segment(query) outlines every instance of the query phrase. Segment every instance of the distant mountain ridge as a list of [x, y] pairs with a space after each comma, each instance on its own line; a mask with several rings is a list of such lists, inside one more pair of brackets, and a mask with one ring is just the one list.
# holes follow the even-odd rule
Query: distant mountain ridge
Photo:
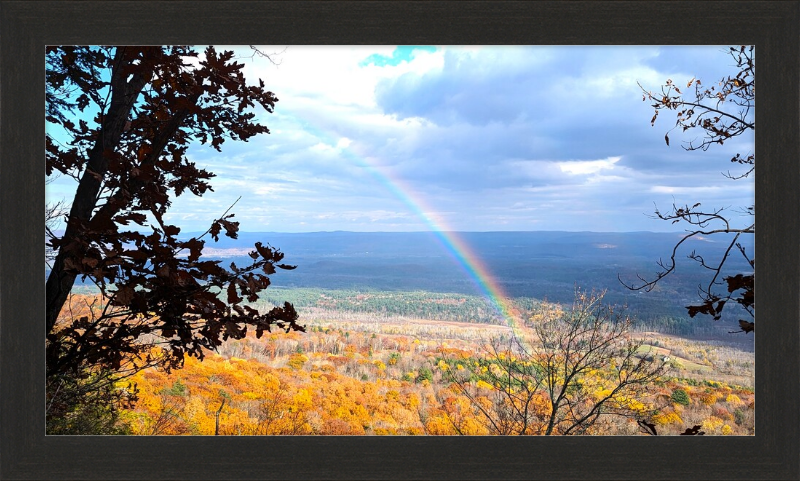
[[[685, 306], [698, 303], [697, 289], [699, 284], [709, 281], [708, 272], [686, 257], [694, 248], [708, 260], [719, 258], [728, 246], [723, 236], [686, 241], [677, 258], [677, 271], [661, 281], [653, 292], [627, 290], [618, 279], [633, 283], [639, 275], [651, 279], [658, 270], [657, 260], [669, 258], [673, 248], [684, 234], [644, 232], [612, 233], [549, 231], [527, 232], [464, 232], [456, 234], [490, 271], [492, 285], [498, 286], [504, 295], [571, 303], [575, 288], [607, 290], [606, 300], [611, 303], [628, 305], [634, 314], [645, 320], [668, 316], [687, 317]], [[284, 262], [298, 267], [290, 271], [281, 270], [270, 276], [273, 287], [293, 288], [349, 289], [367, 291], [422, 291], [486, 296], [487, 291], [448, 246], [432, 232], [337, 232], [304, 233], [240, 232], [238, 240], [221, 237], [218, 243], [207, 237], [204, 258], [245, 266], [252, 260], [247, 255], [257, 241], [281, 249], [285, 255]], [[726, 275], [753, 271], [739, 256], [731, 256]], [[732, 317], [717, 325], [723, 330], [725, 325], [736, 321]], [[754, 247], [745, 243], [745, 248], [752, 253]], [[189, 238], [193, 233], [185, 233], [180, 236]]]
[[[240, 232], [237, 240], [221, 236], [218, 242], [208, 239], [206, 247], [217, 249], [251, 249], [255, 242], [268, 243], [287, 254], [306, 255], [313, 253], [328, 255], [362, 254], [387, 255], [437, 256], [443, 254], [442, 243], [433, 232], [363, 232], [334, 231], [328, 232], [294, 233], [264, 232]], [[629, 254], [652, 254], [655, 249], [671, 249], [684, 233], [629, 232], [515, 231], [499, 231], [495, 232], [458, 232], [454, 234], [483, 255], [513, 255], [533, 248], [538, 256], [574, 256], [576, 247], [581, 254], [595, 253], [597, 249], [624, 250]], [[687, 241], [697, 247], [712, 245], [723, 245], [721, 238], [696, 240]], [[202, 234], [198, 232], [182, 234], [185, 238]]]
[[[544, 298], [568, 302], [576, 286], [587, 289], [607, 289], [609, 300], [648, 310], [685, 315], [684, 305], [696, 301], [697, 287], [708, 274], [685, 257], [694, 249], [709, 259], [722, 255], [727, 247], [722, 235], [711, 239], [689, 239], [678, 256], [679, 268], [676, 273], [663, 280], [653, 293], [628, 291], [620, 283], [618, 277], [629, 282], [635, 281], [637, 274], [650, 278], [658, 269], [657, 259], [668, 259], [674, 246], [684, 234], [644, 232], [612, 233], [553, 231], [532, 231], [528, 232], [461, 232], [456, 234], [487, 267], [496, 283], [508, 296]], [[337, 231], [305, 233], [241, 232], [236, 240], [221, 237], [219, 242], [207, 242], [208, 255], [242, 265], [248, 261], [245, 256], [255, 242], [267, 243], [280, 249], [285, 255], [284, 262], [299, 266], [295, 271], [280, 271], [271, 277], [275, 286], [389, 290], [422, 290], [480, 295], [485, 293], [447, 245], [431, 232], [353, 232]], [[734, 256], [730, 261], [731, 270], [741, 272], [750, 271], [749, 265]], [[752, 245], [744, 246], [752, 253]]]

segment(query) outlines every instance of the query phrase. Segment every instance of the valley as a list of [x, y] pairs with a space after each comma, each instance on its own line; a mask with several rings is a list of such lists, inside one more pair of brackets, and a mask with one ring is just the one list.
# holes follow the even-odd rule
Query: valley
[[[478, 412], [471, 408], [468, 399], [454, 390], [446, 373], [447, 363], [457, 366], [489, 354], [489, 339], [509, 339], [513, 332], [507, 325], [463, 320], [465, 310], [478, 300], [452, 295], [415, 292], [367, 292], [275, 289], [271, 295], [296, 301], [307, 332], [274, 332], [259, 340], [251, 334], [244, 339], [226, 341], [217, 352], [209, 352], [203, 362], [187, 357], [185, 367], [169, 374], [147, 369], [132, 379], [140, 391], [136, 409], [126, 413], [135, 434], [214, 434], [219, 411], [219, 434], [235, 434], [480, 435], [493, 434]], [[754, 354], [733, 343], [687, 339], [638, 328], [633, 335], [641, 341], [640, 355], [667, 356], [668, 371], [642, 401], [646, 403], [660, 434], [675, 434], [698, 424], [709, 434], [752, 434], [754, 430]], [[597, 434], [643, 434], [633, 419], [612, 419], [598, 427]], [[440, 306], [434, 318], [411, 314], [425, 305]], [[687, 405], [671, 401], [675, 391], [687, 393]], [[407, 316], [392, 312], [391, 306], [411, 306]], [[533, 300], [522, 300], [520, 310], [533, 305]], [[266, 299], [255, 304], [262, 309], [269, 305]]]
[[[491, 342], [511, 340], [517, 334], [480, 277], [429, 233], [332, 233], [301, 234], [243, 233], [238, 240], [222, 239], [207, 251], [224, 264], [247, 265], [247, 244], [268, 240], [286, 253], [285, 262], [298, 267], [269, 276], [273, 284], [249, 305], [263, 312], [288, 301], [294, 305], [307, 332], [271, 332], [259, 339], [251, 332], [242, 340], [229, 339], [202, 361], [186, 356], [183, 368], [167, 372], [148, 368], [121, 382], [139, 398], [134, 407], [122, 412], [129, 434], [234, 435], [296, 434], [343, 435], [475, 435], [498, 434], [473, 401], [492, 397], [476, 390], [475, 399], [455, 387], [453, 373], [465, 372], [491, 357]], [[679, 260], [679, 270], [648, 293], [628, 290], [619, 282], [653, 270], [654, 260], [669, 249], [679, 235], [647, 233], [497, 232], [462, 234], [474, 254], [484, 260], [507, 309], [523, 322], [544, 305], [571, 303], [577, 289], [605, 293], [604, 302], [623, 308], [632, 319], [631, 336], [639, 345], [635, 356], [663, 361], [666, 371], [635, 403], [639, 418], [651, 420], [660, 434], [677, 434], [697, 424], [708, 434], [754, 434], [755, 360], [753, 335], [731, 334], [736, 324], [727, 316], [717, 323], [701, 316], [689, 319], [684, 306], [692, 302], [703, 273], [688, 260]], [[643, 435], [634, 417], [610, 417], [596, 424], [588, 434]], [[95, 287], [83, 284], [74, 289], [76, 300], [86, 305], [99, 294]], [[719, 255], [724, 246], [705, 243], [707, 255]], [[731, 263], [731, 268], [744, 270], [748, 267]]]

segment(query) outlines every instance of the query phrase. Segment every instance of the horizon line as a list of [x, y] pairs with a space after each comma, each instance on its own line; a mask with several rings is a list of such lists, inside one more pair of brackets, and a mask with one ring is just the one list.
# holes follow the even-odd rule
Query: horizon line
[[[332, 233], [376, 234], [397, 234], [420, 233], [446, 232], [459, 233], [582, 233], [605, 234], [622, 234], [643, 233], [666, 234], [686, 234], [690, 232], [686, 231], [660, 231], [642, 230], [620, 231], [603, 231], [581, 230], [473, 230], [436, 230], [380, 231], [362, 231], [337, 229], [335, 230], [295, 231], [272, 231], [240, 230], [239, 234], [246, 233], [269, 234], [309, 234]], [[204, 231], [187, 231], [181, 233], [188, 234], [201, 233]]]

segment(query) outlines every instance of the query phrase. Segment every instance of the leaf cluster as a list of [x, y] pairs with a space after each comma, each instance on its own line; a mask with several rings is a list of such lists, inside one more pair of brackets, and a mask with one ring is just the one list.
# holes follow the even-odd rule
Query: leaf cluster
[[[231, 52], [206, 47], [201, 58], [192, 46], [120, 47], [55, 46], [46, 48], [47, 117], [46, 174], [73, 177], [78, 184], [66, 221], [66, 230], [60, 237], [50, 231], [48, 245], [56, 254], [47, 284], [47, 375], [78, 371], [88, 365], [112, 369], [138, 369], [155, 363], [168, 369], [182, 366], [185, 354], [202, 358], [204, 349], [214, 349], [227, 338], [243, 338], [250, 326], [258, 336], [275, 326], [288, 330], [304, 330], [291, 303], [262, 312], [244, 304], [270, 285], [269, 274], [294, 267], [281, 263], [284, 256], [280, 250], [258, 242], [250, 254], [251, 264], [241, 267], [203, 258], [206, 233], [216, 242], [221, 234], [236, 239], [239, 225], [228, 212], [213, 221], [204, 235], [190, 238], [180, 237], [180, 228], [168, 223], [165, 216], [174, 198], [188, 192], [200, 196], [212, 189], [208, 181], [215, 175], [197, 166], [185, 156], [190, 143], [201, 142], [219, 151], [226, 140], [247, 140], [257, 134], [270, 133], [251, 110], [257, 106], [271, 113], [278, 99], [259, 82], [249, 86]], [[69, 317], [57, 325], [74, 282], [79, 277], [97, 284], [103, 300], [86, 315]], [[155, 360], [149, 352], [152, 345], [161, 346], [165, 355]]]

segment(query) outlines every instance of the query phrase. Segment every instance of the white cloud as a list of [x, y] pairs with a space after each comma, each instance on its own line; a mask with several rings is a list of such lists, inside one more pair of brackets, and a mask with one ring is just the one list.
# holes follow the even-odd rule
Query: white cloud
[[722, 191], [724, 187], [718, 186], [695, 187], [681, 186], [675, 186], [655, 185], [650, 188], [650, 192], [661, 194], [687, 194], [692, 195], [701, 194], [716, 193]]
[[[395, 77], [407, 73], [422, 73], [442, 67], [443, 59], [441, 52], [415, 52], [413, 60], [392, 66], [359, 65], [363, 60], [374, 54], [391, 55], [395, 46], [292, 46], [286, 47], [258, 46], [263, 52], [283, 52], [275, 56], [277, 66], [262, 58], [245, 59], [245, 78], [261, 78], [280, 99], [276, 110], [281, 110], [281, 103], [315, 105], [355, 106], [371, 108], [376, 106], [374, 92], [376, 84], [382, 79]], [[240, 56], [250, 56], [246, 48], [234, 48]]]
[[572, 175], [584, 175], [596, 173], [602, 170], [607, 170], [614, 169], [614, 166], [622, 157], [611, 157], [599, 160], [579, 161], [556, 162], [561, 171]]

